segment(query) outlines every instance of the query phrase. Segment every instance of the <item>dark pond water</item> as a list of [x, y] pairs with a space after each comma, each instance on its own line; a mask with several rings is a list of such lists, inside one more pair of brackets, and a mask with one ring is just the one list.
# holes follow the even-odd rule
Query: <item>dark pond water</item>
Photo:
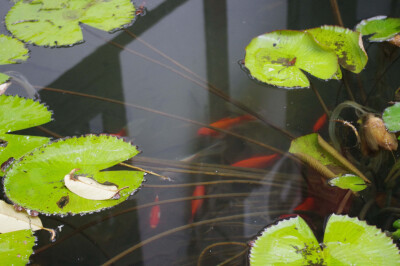
[[[135, 38], [123, 31], [110, 34], [82, 25], [85, 43], [68, 48], [51, 49], [28, 45], [32, 56], [25, 64], [0, 66], [0, 72], [17, 71], [35, 86], [82, 93], [86, 95], [39, 89], [40, 98], [54, 111], [54, 121], [43, 127], [62, 136], [72, 136], [93, 133], [116, 133], [124, 131], [127, 139], [138, 145], [142, 153], [133, 160], [133, 164], [173, 178], [174, 182], [165, 182], [150, 174], [138, 193], [119, 206], [96, 214], [63, 218], [55, 217], [43, 217], [45, 226], [54, 228], [64, 224], [56, 242], [49, 246], [47, 232], [37, 232], [38, 242], [31, 260], [33, 265], [99, 265], [124, 252], [115, 265], [215, 265], [223, 262], [227, 265], [244, 265], [247, 260], [247, 243], [265, 226], [275, 221], [280, 215], [289, 214], [307, 195], [305, 172], [295, 163], [284, 156], [265, 169], [241, 169], [230, 166], [235, 162], [257, 155], [270, 155], [275, 153], [262, 145], [267, 144], [284, 151], [288, 149], [291, 140], [286, 135], [257, 120], [238, 125], [230, 130], [252, 140], [252, 142], [230, 135], [216, 137], [200, 136], [197, 132], [200, 127], [196, 122], [208, 124], [225, 117], [236, 117], [247, 113], [232, 102], [209, 92], [208, 88], [215, 87], [233, 100], [264, 116], [270, 122], [297, 137], [311, 132], [314, 123], [324, 112], [312, 90], [285, 90], [257, 83], [250, 79], [238, 63], [245, 55], [245, 48], [252, 38], [263, 33], [280, 29], [305, 29], [335, 22], [328, 0], [301, 1], [265, 0], [242, 1], [236, 0], [149, 0], [135, 4], [147, 6], [147, 13], [127, 29], [139, 38]], [[398, 16], [400, 9], [399, 1], [338, 1], [345, 26], [351, 28], [362, 19], [378, 15]], [[371, 45], [368, 50], [370, 61], [361, 79], [366, 91], [370, 91], [376, 79], [377, 71], [388, 62], [382, 54], [380, 45]], [[326, 81], [312, 80], [330, 109], [348, 98], [339, 81]], [[393, 91], [398, 85], [399, 63], [395, 63], [385, 74], [384, 85]], [[193, 192], [200, 185], [204, 185], [205, 190], [201, 205], [192, 216]], [[374, 94], [372, 104], [379, 110], [391, 94]], [[156, 195], [159, 199], [159, 222], [150, 219]], [[12, 2], [3, 0], [0, 4], [0, 17], [4, 17]], [[21, 86], [14, 84], [9, 92], [27, 96]], [[319, 132], [327, 139], [327, 125]], [[32, 134], [49, 136], [39, 130], [32, 130]], [[357, 86], [356, 79], [351, 75], [352, 85]], [[2, 22], [0, 32], [7, 33]], [[117, 100], [126, 104], [111, 102], [107, 99]], [[90, 95], [102, 97], [93, 100]]]

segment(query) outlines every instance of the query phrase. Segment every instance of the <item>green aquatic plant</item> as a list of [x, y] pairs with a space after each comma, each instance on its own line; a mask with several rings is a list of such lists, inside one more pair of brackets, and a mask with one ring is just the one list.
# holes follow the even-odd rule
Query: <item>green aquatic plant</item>
[[25, 1], [21, 0], [15, 4], [7, 14], [5, 19], [7, 28], [15, 37], [21, 40], [43, 46], [69, 46], [83, 41], [83, 39], [80, 22], [104, 31], [113, 31], [130, 24], [135, 17], [135, 8], [130, 0], [80, 0], [58, 1], [54, 3], [48, 0]]
[[367, 185], [365, 181], [361, 178], [355, 175], [350, 174], [346, 174], [327, 180], [330, 185], [338, 187], [344, 189], [349, 189], [354, 192], [362, 191], [363, 190], [367, 188]]
[[[138, 171], [102, 171], [134, 156], [139, 152], [135, 147], [119, 138], [106, 135], [87, 135], [89, 136], [61, 139], [36, 149], [13, 164], [6, 173], [4, 180], [4, 187], [6, 195], [13, 203], [28, 209], [47, 214], [68, 214], [85, 213], [97, 211], [117, 205], [125, 200], [138, 189], [143, 181], [144, 172]], [[68, 188], [65, 183], [66, 176], [70, 174], [73, 169], [76, 175], [68, 177], [78, 180], [81, 175], [103, 185], [116, 186], [120, 190], [116, 198], [105, 200], [93, 200], [78, 194]], [[90, 188], [83, 186], [83, 190]]]
[[[26, 60], [29, 56], [29, 50], [25, 48], [24, 44], [18, 40], [6, 35], [0, 35], [0, 65], [10, 64], [14, 64], [19, 63]], [[0, 73], [0, 84], [2, 84], [6, 82], [10, 77], [6, 74]]]
[[391, 132], [396, 132], [400, 131], [400, 102], [399, 104], [398, 102], [393, 105], [386, 108], [383, 113], [382, 118], [384, 122], [387, 129]]
[[251, 245], [249, 256], [250, 265], [349, 265], [398, 265], [400, 262], [400, 256], [399, 251], [391, 238], [386, 236], [382, 231], [377, 228], [355, 218], [332, 214], [326, 225], [323, 242], [319, 244], [312, 231], [304, 220], [299, 216], [286, 220], [281, 221], [277, 224], [266, 228]]
[[26, 153], [48, 142], [50, 139], [46, 137], [29, 136], [9, 134], [9, 132], [25, 129], [47, 123], [52, 120], [52, 112], [48, 110], [46, 106], [38, 102], [31, 99], [27, 99], [16, 96], [0, 95], [0, 165], [10, 158], [18, 159], [19, 158]]
[[15, 231], [7, 233], [0, 234], [0, 260], [3, 265], [25, 265], [29, 263], [29, 258], [33, 251], [32, 249], [35, 244], [35, 238], [31, 230], [27, 229], [28, 230], [23, 230]]
[[264, 34], [254, 38], [246, 48], [245, 65], [248, 69], [253, 77], [263, 82], [281, 87], [297, 87], [301, 88], [305, 87], [309, 87], [310, 84], [308, 79], [302, 70], [306, 71], [315, 76], [322, 79], [330, 79], [335, 78], [338, 71], [338, 60], [336, 54], [330, 49], [320, 46], [309, 33], [300, 31], [281, 30]]
[[368, 60], [368, 57], [364, 49], [362, 41], [361, 34], [357, 32], [353, 31], [349, 29], [337, 26], [321, 26], [321, 27], [305, 30], [310, 33], [311, 33], [318, 42], [322, 45], [326, 46], [330, 49], [334, 51], [338, 57], [339, 63], [345, 69], [355, 73], [360, 73], [364, 68]]
[[400, 18], [389, 18], [385, 16], [377, 16], [362, 21], [356, 26], [356, 30], [360, 32], [361, 34], [366, 36], [371, 35], [369, 38], [369, 41], [374, 42], [380, 42], [389, 40], [396, 36], [400, 31]]

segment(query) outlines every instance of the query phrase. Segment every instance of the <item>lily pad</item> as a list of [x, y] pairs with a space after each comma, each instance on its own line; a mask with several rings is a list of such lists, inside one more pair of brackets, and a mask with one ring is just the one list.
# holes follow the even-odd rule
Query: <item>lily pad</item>
[[335, 75], [338, 71], [338, 60], [336, 54], [330, 49], [320, 46], [309, 33], [300, 31], [283, 30], [267, 33], [254, 38], [246, 48], [245, 65], [249, 70], [251, 75], [257, 79], [263, 82], [281, 87], [291, 88], [296, 87], [302, 88], [310, 85], [308, 79], [302, 70], [306, 71], [315, 76], [322, 79], [329, 79], [336, 78]]
[[30, 3], [35, 3], [35, 4], [39, 3], [42, 4], [41, 10], [47, 10], [64, 8], [69, 6], [69, 1], [71, 0], [34, 0]]
[[355, 73], [358, 73], [362, 71], [366, 64], [368, 59], [367, 55], [364, 49], [361, 34], [352, 30], [337, 26], [320, 26], [322, 27], [305, 30], [310, 33], [311, 33], [318, 42], [323, 45], [334, 51], [338, 57], [339, 64], [346, 69]]
[[361, 178], [357, 176], [350, 174], [346, 174], [329, 180], [328, 183], [333, 186], [336, 186], [343, 189], [349, 189], [353, 191], [353, 192], [357, 192], [365, 189], [367, 186], [364, 180]]
[[21, 0], [13, 6], [6, 16], [6, 25], [9, 31], [19, 39], [28, 42], [43, 46], [69, 46], [83, 41], [82, 31], [79, 24], [83, 23], [96, 28], [106, 31], [113, 31], [130, 24], [135, 17], [135, 8], [130, 0], [80, 0], [58, 1], [55, 6], [62, 5], [62, 8], [53, 9], [53, 4], [49, 10], [50, 1], [25, 1]]
[[[138, 151], [135, 147], [119, 138], [106, 135], [90, 135], [83, 137], [62, 139], [36, 149], [30, 154], [26, 155], [19, 161], [14, 163], [5, 174], [4, 185], [7, 197], [17, 205], [46, 214], [55, 214], [84, 213], [96, 211], [116, 205], [125, 200], [138, 189], [143, 180], [144, 173], [139, 171], [99, 171], [115, 165], [136, 155]], [[75, 174], [92, 178], [99, 183], [116, 185], [118, 188], [129, 187], [119, 192], [120, 199], [98, 200], [90, 200], [79, 196], [70, 191], [64, 184], [64, 177], [74, 169], [81, 169]]]
[[382, 118], [388, 131], [392, 132], [396, 132], [400, 131], [400, 103], [395, 103], [395, 104], [391, 106], [386, 108], [383, 113]]
[[[10, 64], [14, 64], [19, 63], [26, 60], [29, 56], [29, 50], [25, 48], [24, 44], [18, 40], [6, 35], [0, 35], [0, 65]], [[10, 77], [6, 74], [0, 73], [0, 84], [2, 84], [7, 81]]]
[[380, 42], [392, 39], [397, 34], [400, 32], [400, 18], [388, 18], [385, 16], [376, 16], [362, 21], [356, 26], [356, 30], [360, 32], [363, 35], [373, 35], [369, 39], [369, 41], [374, 42]]
[[35, 244], [35, 238], [33, 235], [31, 230], [21, 230], [17, 231], [7, 233], [0, 234], [0, 260], [2, 263], [2, 265], [24, 265], [28, 264], [30, 255], [34, 252], [32, 249]]
[[[26, 136], [7, 134], [6, 133], [31, 127], [40, 125], [51, 121], [52, 112], [49, 111], [45, 105], [31, 99], [27, 99], [16, 96], [0, 95], [0, 138], [1, 142], [0, 149], [0, 164], [4, 163], [7, 160], [12, 157], [16, 159], [20, 158], [21, 156], [35, 148], [40, 146], [48, 142], [49, 138], [42, 137]], [[2, 175], [1, 169], [0, 171], [0, 175]]]
[[398, 265], [400, 262], [400, 255], [398, 250], [390, 237], [388, 237], [376, 227], [367, 225], [364, 221], [360, 221], [356, 218], [332, 214], [327, 223], [323, 243], [319, 245], [312, 231], [301, 217], [297, 217], [282, 221], [276, 225], [266, 228], [254, 242], [250, 250], [250, 265], [333, 265]]

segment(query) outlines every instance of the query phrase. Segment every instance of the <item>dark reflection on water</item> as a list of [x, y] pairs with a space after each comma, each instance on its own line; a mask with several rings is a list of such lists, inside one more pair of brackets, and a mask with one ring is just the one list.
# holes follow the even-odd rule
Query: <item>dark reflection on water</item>
[[[244, 111], [204, 89], [214, 86], [262, 115], [277, 126], [288, 130], [296, 136], [312, 132], [312, 124], [323, 112], [311, 90], [282, 90], [251, 81], [236, 63], [244, 57], [246, 46], [252, 38], [263, 33], [280, 29], [302, 29], [335, 23], [328, 1], [302, 1], [260, 0], [254, 1], [169, 0], [144, 2], [148, 12], [129, 28], [139, 39], [134, 38], [121, 30], [111, 35], [83, 25], [86, 42], [71, 48], [51, 49], [30, 46], [32, 58], [24, 64], [1, 66], [0, 71], [12, 70], [20, 72], [34, 85], [99, 96], [155, 110], [159, 113], [113, 102], [41, 89], [40, 97], [54, 112], [54, 121], [44, 126], [60, 135], [67, 136], [94, 133], [116, 133], [125, 131], [127, 139], [132, 140], [143, 152], [132, 163], [173, 178], [175, 182], [167, 183], [149, 175], [142, 189], [129, 200], [114, 208], [95, 214], [62, 218], [42, 217], [45, 225], [53, 228], [64, 225], [55, 243], [49, 247], [47, 232], [37, 232], [38, 244], [31, 263], [41, 265], [98, 265], [133, 247], [138, 247], [117, 261], [118, 265], [207, 265], [225, 262], [230, 265], [246, 264], [247, 244], [264, 226], [274, 222], [280, 215], [290, 213], [306, 195], [306, 187], [300, 168], [289, 159], [282, 157], [264, 170], [231, 168], [233, 163], [255, 155], [270, 155], [272, 151], [230, 135], [214, 138], [197, 135], [199, 125], [169, 117], [173, 115], [207, 124], [223, 118], [243, 115]], [[351, 28], [360, 20], [369, 16], [398, 14], [398, 5], [393, 1], [354, 1], [339, 1], [345, 25]], [[258, 121], [249, 121], [233, 128], [233, 132], [286, 151], [291, 141], [286, 136]], [[313, 80], [330, 107], [334, 106], [337, 96], [338, 82]], [[205, 197], [191, 224], [192, 193], [200, 185], [205, 185]], [[160, 206], [160, 219], [155, 229], [151, 227], [150, 214], [157, 194]], [[146, 43], [155, 47], [193, 72], [178, 67], [175, 63], [151, 49]], [[4, 16], [11, 4], [2, 2], [0, 15]], [[73, 230], [87, 224], [87, 228], [77, 233]], [[345, 93], [339, 93], [338, 100], [347, 99]], [[375, 72], [376, 66], [369, 66], [366, 71]], [[14, 85], [13, 92], [25, 93]], [[44, 134], [37, 130], [30, 130], [34, 134]], [[369, 9], [361, 2], [369, 2]]]

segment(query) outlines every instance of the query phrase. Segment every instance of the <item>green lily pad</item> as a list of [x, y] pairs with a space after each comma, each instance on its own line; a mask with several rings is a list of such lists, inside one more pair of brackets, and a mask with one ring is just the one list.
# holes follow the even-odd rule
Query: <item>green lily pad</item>
[[335, 75], [338, 71], [338, 60], [336, 54], [332, 51], [319, 45], [310, 34], [306, 32], [285, 30], [267, 33], [254, 38], [246, 48], [245, 65], [249, 70], [251, 75], [260, 81], [277, 86], [290, 88], [295, 87], [309, 87], [309, 80], [302, 71], [306, 71], [315, 76], [322, 79], [329, 79], [336, 78]]
[[319, 244], [312, 231], [301, 217], [297, 217], [291, 219], [282, 221], [275, 225], [266, 228], [254, 242], [250, 251], [250, 265], [254, 266], [261, 265], [283, 265], [283, 261], [285, 265], [309, 265], [312, 263], [316, 265], [324, 259], [321, 256]]
[[340, 65], [346, 69], [355, 73], [358, 73], [362, 71], [366, 64], [368, 59], [367, 55], [364, 49], [361, 34], [352, 30], [337, 26], [320, 26], [322, 27], [305, 30], [310, 33], [311, 33], [318, 42], [323, 45], [334, 51], [338, 57]]
[[386, 108], [383, 113], [382, 118], [388, 131], [392, 132], [396, 132], [400, 131], [400, 103], [395, 103], [395, 104], [391, 106]]
[[388, 40], [392, 38], [400, 32], [400, 18], [388, 18], [385, 16], [376, 16], [362, 21], [356, 26], [356, 30], [360, 32], [363, 35], [373, 35], [369, 39], [369, 41], [374, 42], [380, 42]]
[[58, 1], [55, 6], [62, 4], [63, 8], [47, 9], [51, 2], [42, 0], [31, 2], [22, 0], [15, 4], [11, 9], [6, 16], [6, 25], [9, 31], [19, 39], [27, 42], [31, 42], [37, 45], [48, 46], [69, 46], [83, 41], [82, 31], [79, 24], [83, 23], [96, 28], [106, 31], [113, 31], [123, 27], [131, 23], [135, 17], [135, 8], [130, 0], [80, 0]]
[[319, 245], [312, 231], [301, 217], [297, 217], [282, 221], [273, 226], [267, 227], [255, 241], [250, 250], [250, 254], [249, 258], [251, 266], [258, 265], [398, 265], [400, 262], [400, 256], [399, 251], [393, 241], [377, 228], [355, 218], [332, 214], [326, 225], [323, 243]]
[[31, 3], [37, 4], [38, 3], [42, 4], [41, 10], [47, 10], [56, 9], [65, 8], [69, 6], [69, 1], [71, 0], [34, 0]]
[[17, 96], [0, 95], [0, 134], [18, 130], [25, 129], [31, 127], [40, 125], [51, 121], [52, 112], [49, 111], [46, 106], [38, 102], [31, 99], [28, 99]]
[[330, 217], [325, 229], [325, 233], [323, 242], [325, 259], [328, 265], [400, 265], [400, 256], [399, 251], [390, 237], [374, 226], [369, 226], [365, 221], [361, 221], [356, 218], [332, 214]]
[[[0, 65], [10, 64], [14, 64], [19, 63], [26, 60], [29, 56], [29, 50], [25, 48], [24, 44], [18, 40], [6, 35], [0, 35]], [[6, 74], [0, 73], [0, 84], [2, 84], [6, 82], [10, 77]]]
[[[55, 214], [84, 213], [91, 212], [114, 206], [125, 200], [138, 189], [143, 181], [144, 173], [139, 171], [99, 171], [115, 165], [136, 155], [138, 151], [135, 147], [119, 138], [106, 135], [89, 135], [84, 137], [63, 139], [38, 148], [15, 163], [9, 168], [4, 179], [4, 186], [7, 197], [16, 204], [28, 209], [47, 214]], [[80, 169], [76, 174], [89, 176], [100, 183], [109, 182], [120, 188], [128, 186], [128, 188], [120, 191], [120, 199], [98, 200], [88, 200], [73, 193], [64, 186], [64, 176], [69, 174], [71, 170], [76, 168]]]
[[364, 180], [361, 178], [357, 176], [351, 174], [347, 174], [335, 178], [329, 179], [328, 183], [333, 186], [336, 186], [343, 189], [349, 189], [355, 192], [363, 190], [368, 187], [367, 186]]
[[21, 230], [17, 231], [7, 233], [0, 234], [0, 260], [2, 263], [2, 265], [24, 265], [28, 264], [30, 255], [34, 252], [32, 249], [35, 244], [35, 238], [33, 235], [31, 230]]
[[[10, 158], [18, 159], [28, 152], [49, 142], [51, 140], [47, 137], [27, 136], [8, 134], [0, 134], [0, 139], [3, 143], [0, 147], [0, 164], [6, 162]], [[0, 177], [4, 174], [0, 169]]]

